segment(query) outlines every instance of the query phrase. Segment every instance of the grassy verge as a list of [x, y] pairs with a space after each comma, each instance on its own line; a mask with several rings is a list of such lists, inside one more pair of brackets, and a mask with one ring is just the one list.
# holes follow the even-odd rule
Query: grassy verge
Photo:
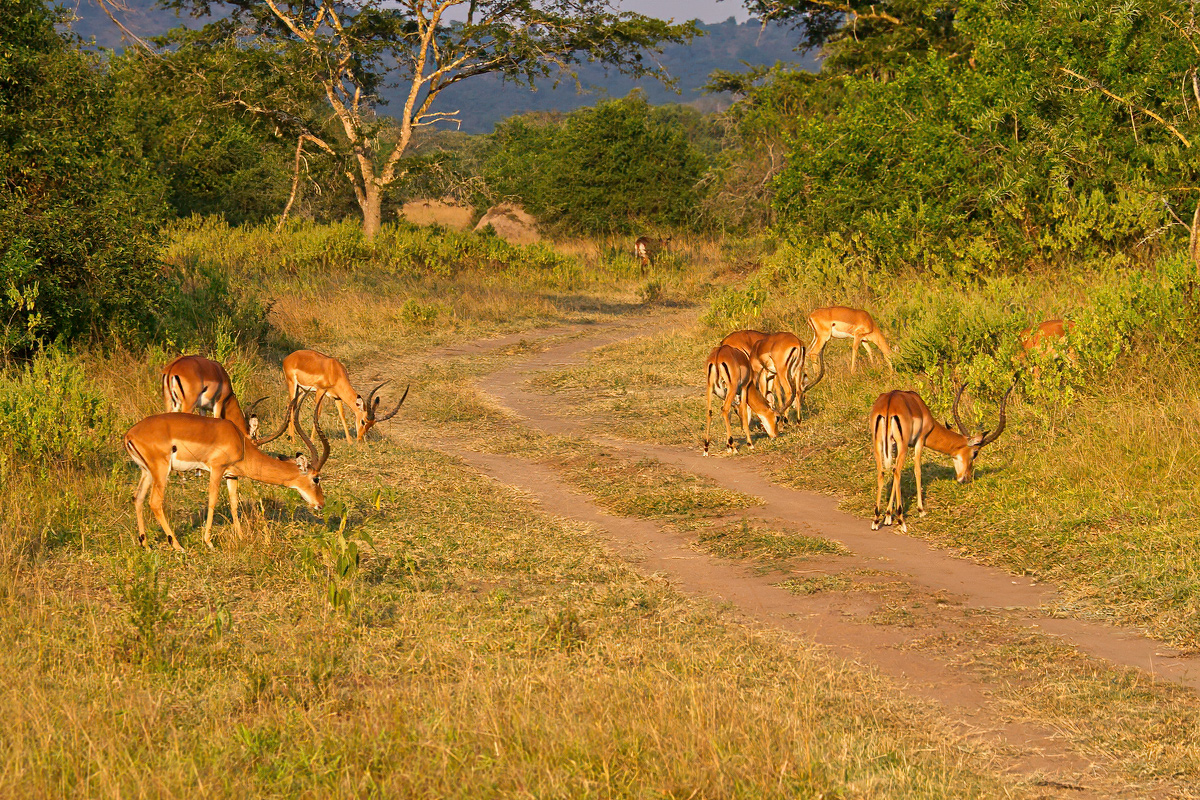
[[[981, 561], [1057, 583], [1067, 596], [1061, 612], [1133, 624], [1188, 650], [1200, 646], [1200, 559], [1191, 543], [1199, 524], [1200, 493], [1188, 457], [1200, 447], [1200, 430], [1195, 425], [1200, 373], [1170, 339], [1135, 342], [1107, 373], [1097, 374], [1087, 388], [1046, 396], [1026, 388], [1009, 403], [1007, 429], [1000, 440], [982, 452], [972, 485], [958, 485], [946, 457], [929, 453], [924, 470], [930, 515], [909, 525], [911, 531]], [[640, 440], [691, 446], [703, 432], [703, 358], [724, 331], [701, 327], [684, 336], [650, 337], [597, 351], [587, 365], [542, 376], [536, 388], [554, 394], [559, 407], [582, 416], [605, 420], [604, 430]], [[866, 518], [874, 503], [874, 470], [865, 420], [866, 411], [878, 393], [899, 387], [919, 390], [940, 420], [949, 417], [951, 398], [946, 377], [862, 366], [851, 376], [846, 345], [835, 341], [829, 346], [827, 379], [809, 395], [804, 423], [758, 451], [765, 468], [782, 484], [840, 495], [847, 510]], [[996, 420], [996, 398], [982, 395], [965, 400], [964, 418], [990, 427]], [[896, 290], [903, 297], [923, 290], [928, 303], [940, 302], [935, 289], [912, 283]], [[899, 321], [885, 327], [903, 350], [907, 346]], [[777, 326], [802, 330], [801, 312]], [[911, 500], [915, 487], [909, 469], [903, 490]], [[792, 297], [803, 310], [819, 301]], [[642, 424], [651, 415], [659, 424]]]
[[[587, 531], [552, 521], [513, 493], [473, 474], [452, 458], [379, 440], [362, 449], [336, 441], [328, 469], [326, 517], [314, 519], [291, 494], [268, 487], [246, 488], [245, 539], [235, 541], [222, 511], [213, 554], [200, 546], [202, 483], [172, 481], [167, 505], [190, 555], [143, 553], [131, 546], [133, 467], [115, 459], [20, 479], [63, 482], [78, 499], [39, 520], [49, 533], [8, 572], [0, 618], [1, 666], [7, 676], [0, 700], [6, 718], [0, 751], [0, 793], [16, 796], [177, 795], [197, 789], [216, 796], [572, 795], [610, 796], [687, 794], [757, 796], [987, 797], [1006, 791], [988, 771], [988, 753], [966, 746], [931, 714], [860, 671], [841, 666], [786, 638], [733, 626], [705, 604], [684, 599], [661, 581], [641, 577], [598, 548]], [[1, 539], [9, 549], [34, 531], [7, 521]], [[24, 519], [39, 500], [25, 495]]]

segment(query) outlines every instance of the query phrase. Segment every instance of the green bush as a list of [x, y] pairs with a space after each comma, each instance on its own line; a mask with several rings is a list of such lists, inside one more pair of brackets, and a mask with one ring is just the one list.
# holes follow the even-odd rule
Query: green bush
[[492, 190], [500, 195], [516, 198], [539, 219], [576, 231], [633, 233], [641, 225], [682, 226], [693, 223], [700, 199], [698, 184], [709, 161], [687, 136], [688, 127], [679, 112], [651, 107], [639, 92], [623, 99], [610, 101], [560, 117], [540, 115], [514, 118], [497, 127], [495, 152], [487, 162], [486, 179]]
[[39, 353], [25, 366], [0, 372], [0, 440], [5, 454], [13, 459], [26, 462], [49, 459], [58, 460], [77, 460], [111, 450], [115, 424], [110, 402], [94, 385], [81, 361], [57, 350], [49, 349]]
[[154, 228], [161, 210], [156, 182], [126, 146], [112, 111], [113, 93], [95, 58], [86, 55], [54, 29], [55, 17], [40, 0], [14, 0], [0, 17], [0, 166], [0, 313], [4, 324], [3, 343], [6, 352], [27, 353], [43, 341], [112, 333], [126, 340], [147, 336], [163, 295]]

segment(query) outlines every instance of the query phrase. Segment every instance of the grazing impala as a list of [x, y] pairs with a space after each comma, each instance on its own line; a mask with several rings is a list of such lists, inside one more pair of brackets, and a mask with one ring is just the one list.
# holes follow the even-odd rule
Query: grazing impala
[[[380, 399], [375, 397], [376, 392], [390, 381], [384, 381], [372, 389], [365, 401], [351, 385], [347, 370], [337, 359], [313, 350], [298, 350], [283, 359], [283, 370], [288, 396], [293, 397], [298, 390], [312, 390], [325, 392], [334, 399], [347, 441], [351, 440], [342, 404], [352, 405], [356, 419], [357, 441], [362, 442], [370, 428], [379, 422], [390, 420], [397, 412], [407, 396], [408, 387], [394, 408], [382, 417], [376, 416]], [[293, 426], [289, 423], [289, 435], [294, 435]]]
[[641, 236], [635, 241], [634, 248], [635, 256], [641, 260], [643, 275], [655, 258], [670, 245], [672, 237], [668, 236], [664, 239], [651, 238], [647, 236]]
[[727, 345], [720, 345], [711, 352], [706, 364], [707, 380], [707, 423], [704, 441], [704, 456], [708, 455], [713, 412], [712, 401], [714, 394], [722, 400], [722, 414], [727, 434], [726, 452], [734, 452], [730, 413], [733, 407], [737, 405], [745, 437], [750, 447], [754, 447], [749, 428], [750, 413], [757, 416], [771, 439], [777, 437], [777, 417], [755, 385], [749, 360], [742, 351]]
[[874, 363], [874, 356], [867, 343], [873, 343], [892, 367], [892, 350], [873, 319], [867, 311], [838, 306], [815, 309], [808, 317], [808, 324], [813, 331], [814, 337], [809, 347], [810, 355], [819, 355], [831, 338], [853, 339], [851, 373], [856, 369], [857, 352], [860, 345]]
[[[230, 420], [173, 412], [150, 416], [136, 424], [124, 435], [124, 447], [142, 472], [135, 499], [139, 545], [148, 548], [143, 509], [145, 498], [149, 492], [151, 508], [173, 549], [183, 552], [163, 511], [165, 488], [171, 471], [198, 469], [210, 472], [206, 520], [203, 535], [205, 544], [212, 549], [211, 530], [222, 479], [226, 481], [235, 533], [241, 536], [238, 508], [237, 479], [244, 478], [296, 489], [315, 512], [324, 506], [324, 497], [320, 482], [320, 472], [329, 454], [329, 442], [318, 425], [322, 396], [314, 406], [314, 428], [323, 446], [319, 457], [311, 439], [299, 432], [312, 457], [298, 455], [294, 460], [277, 458], [264, 453]], [[288, 420], [298, 422], [302, 397], [294, 397], [288, 408]], [[277, 433], [265, 441], [277, 439], [288, 425], [286, 420]]]
[[730, 346], [743, 352], [748, 358], [752, 358], [753, 350], [759, 341], [768, 337], [769, 334], [760, 331], [749, 329], [745, 329], [732, 332], [722, 339], [720, 343], [721, 346]]
[[781, 332], [765, 336], [756, 342], [750, 353], [751, 368], [760, 393], [769, 400], [774, 398], [776, 408], [782, 419], [786, 419], [789, 406], [796, 409], [796, 421], [800, 421], [804, 394], [819, 382], [824, 374], [824, 365], [822, 357], [817, 377], [811, 382], [806, 382], [804, 371], [807, 354], [805, 346], [796, 335], [788, 332]]
[[214, 417], [230, 420], [246, 435], [253, 439], [257, 435], [258, 421], [252, 410], [260, 400], [252, 404], [249, 419], [243, 412], [233, 391], [229, 375], [220, 363], [200, 356], [186, 355], [177, 358], [162, 370], [162, 389], [165, 408], [169, 412], [190, 413], [194, 411], [211, 412]]
[[1027, 353], [1034, 349], [1048, 349], [1053, 341], [1065, 337], [1074, 327], [1074, 323], [1068, 320], [1060, 319], [1052, 319], [1022, 330], [1020, 334], [1020, 339], [1023, 351]]
[[877, 490], [873, 530], [878, 530], [880, 523], [882, 494], [888, 470], [892, 472], [892, 487], [883, 525], [892, 525], [893, 513], [899, 519], [901, 530], [906, 531], [901, 491], [901, 473], [908, 449], [913, 448], [918, 512], [922, 516], [926, 514], [921, 479], [921, 458], [925, 447], [950, 455], [953, 460], [957, 480], [964, 484], [972, 479], [974, 460], [983, 447], [995, 441], [1005, 429], [1005, 406], [1013, 387], [1004, 395], [999, 407], [999, 420], [994, 431], [971, 435], [957, 413], [963, 390], [961, 386], [955, 397], [953, 411], [957, 432], [935, 420], [927, 406], [916, 392], [898, 390], [881, 394], [871, 408], [869, 417], [877, 475]]

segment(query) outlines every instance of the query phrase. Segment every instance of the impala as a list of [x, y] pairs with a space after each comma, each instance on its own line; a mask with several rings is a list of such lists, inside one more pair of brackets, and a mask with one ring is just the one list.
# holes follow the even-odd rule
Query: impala
[[[347, 370], [337, 359], [313, 350], [298, 350], [283, 359], [283, 370], [288, 396], [293, 398], [298, 390], [323, 391], [334, 399], [347, 441], [351, 440], [342, 404], [353, 406], [356, 419], [357, 441], [362, 442], [370, 428], [379, 422], [390, 420], [397, 412], [407, 397], [408, 387], [394, 408], [382, 417], [376, 416], [380, 399], [375, 397], [376, 392], [390, 381], [384, 381], [371, 390], [365, 401], [351, 385]], [[289, 435], [294, 434], [293, 427], [289, 421]]]
[[647, 236], [641, 236], [635, 241], [634, 248], [635, 256], [641, 260], [643, 274], [660, 252], [664, 251], [670, 245], [672, 237], [668, 236], [664, 239], [651, 238]]
[[707, 381], [707, 423], [704, 441], [704, 456], [708, 455], [713, 412], [712, 401], [714, 394], [722, 400], [722, 414], [727, 434], [726, 452], [734, 452], [730, 413], [733, 406], [737, 405], [745, 437], [750, 447], [754, 447], [749, 428], [750, 413], [757, 416], [771, 439], [777, 437], [777, 417], [755, 385], [749, 360], [742, 351], [727, 345], [720, 345], [710, 353], [706, 363]]
[[789, 407], [795, 407], [797, 423], [800, 419], [804, 394], [818, 383], [824, 375], [824, 363], [822, 357], [818, 374], [812, 382], [806, 382], [804, 371], [807, 354], [806, 347], [796, 335], [788, 332], [782, 332], [764, 336], [755, 343], [750, 354], [751, 369], [756, 381], [759, 393], [769, 399], [776, 399], [775, 407], [782, 418], [786, 420]]
[[1060, 319], [1046, 320], [1038, 325], [1021, 330], [1020, 339], [1023, 351], [1027, 353], [1034, 349], [1045, 349], [1050, 347], [1053, 340], [1063, 338], [1074, 328], [1074, 323], [1068, 320]]
[[857, 354], [860, 346], [865, 350], [869, 358], [874, 362], [874, 356], [868, 344], [874, 344], [880, 351], [891, 368], [893, 352], [870, 314], [862, 310], [839, 306], [815, 309], [808, 317], [808, 323], [814, 334], [809, 350], [811, 355], [821, 354], [831, 338], [853, 339], [851, 372], [855, 371]]
[[[183, 552], [163, 511], [165, 489], [171, 471], [198, 469], [210, 472], [206, 519], [203, 535], [206, 546], [212, 550], [211, 529], [222, 478], [226, 482], [235, 534], [241, 536], [238, 508], [237, 479], [244, 478], [295, 489], [315, 512], [325, 505], [319, 475], [330, 451], [329, 442], [319, 426], [321, 395], [314, 406], [314, 428], [322, 444], [320, 457], [309, 436], [299, 432], [312, 458], [297, 454], [295, 459], [278, 458], [264, 453], [231, 420], [174, 412], [152, 415], [134, 425], [124, 436], [124, 448], [142, 472], [135, 499], [139, 546], [148, 547], [143, 508], [147, 493], [155, 517], [167, 535], [168, 543], [177, 551]], [[304, 397], [294, 397], [288, 407], [288, 419], [267, 442], [281, 436], [290, 421], [296, 424]]]
[[731, 333], [721, 340], [720, 346], [730, 346], [743, 352], [748, 358], [752, 357], [753, 350], [756, 344], [763, 339], [767, 338], [769, 334], [760, 331], [749, 329], [743, 329]]
[[209, 411], [215, 417], [230, 420], [247, 436], [253, 439], [257, 434], [258, 420], [252, 411], [261, 399], [252, 404], [249, 418], [244, 414], [233, 391], [229, 375], [220, 363], [200, 356], [186, 355], [177, 358], [162, 369], [162, 392], [166, 411], [186, 413]]
[[913, 447], [914, 469], [918, 511], [921, 516], [926, 515], [921, 478], [921, 458], [925, 447], [952, 456], [957, 482], [964, 483], [972, 479], [974, 461], [983, 447], [995, 441], [1002, 433], [1006, 425], [1005, 406], [1013, 387], [1009, 388], [999, 405], [999, 420], [994, 431], [971, 435], [959, 417], [958, 408], [964, 387], [960, 387], [954, 399], [953, 413], [958, 432], [936, 421], [925, 403], [916, 392], [897, 390], [880, 395], [871, 408], [869, 417], [877, 475], [877, 489], [873, 530], [878, 530], [880, 523], [882, 494], [888, 470], [892, 473], [892, 487], [883, 525], [892, 525], [893, 512], [899, 520], [901, 530], [907, 532], [903, 508], [901, 489], [901, 473], [908, 449]]

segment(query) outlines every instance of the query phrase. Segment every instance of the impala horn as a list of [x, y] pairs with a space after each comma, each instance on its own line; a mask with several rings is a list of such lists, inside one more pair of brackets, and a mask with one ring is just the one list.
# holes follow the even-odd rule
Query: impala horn
[[296, 393], [292, 398], [283, 417], [283, 422], [279, 430], [272, 435], [264, 439], [255, 440], [255, 444], [261, 447], [279, 438], [287, 429], [290, 420], [292, 419], [294, 407], [298, 404], [298, 400], [300, 393], [298, 389]]
[[369, 394], [366, 403], [368, 418], [375, 422], [387, 421], [393, 417], [398, 411], [405, 400], [411, 385], [407, 386], [403, 395], [399, 401], [393, 409], [385, 415], [381, 417], [376, 416], [379, 403], [382, 399], [374, 397], [378, 390], [391, 381], [391, 379], [387, 379], [373, 388]]
[[1000, 436], [1004, 429], [1006, 424], [1006, 415], [1005, 410], [1007, 401], [1010, 395], [1015, 388], [1015, 383], [1010, 387], [1001, 400], [999, 408], [999, 419], [996, 429], [990, 432], [985, 432], [979, 446], [982, 447], [994, 441]]
[[[806, 393], [814, 387], [822, 380], [825, 373], [825, 368], [822, 350], [818, 355], [819, 366], [817, 374], [812, 383], [806, 383], [803, 375], [801, 377], [802, 392]], [[803, 365], [802, 372], [803, 373]]]
[[330, 453], [330, 444], [319, 423], [320, 410], [326, 391], [322, 390], [316, 401], [314, 408], [313, 427], [322, 445], [322, 450], [320, 456], [317, 455], [317, 450], [309, 436], [305, 434], [299, 418], [300, 406], [304, 400], [312, 391], [306, 392], [304, 396], [300, 398], [300, 402], [291, 407], [293, 423], [298, 434], [310, 453], [311, 460], [310, 473], [315, 475], [319, 474]]
[[955, 399], [952, 408], [954, 420], [960, 434], [969, 438], [971, 435], [967, 428], [963, 423], [958, 413], [959, 403], [966, 387], [965, 383], [960, 385], [956, 392]]

